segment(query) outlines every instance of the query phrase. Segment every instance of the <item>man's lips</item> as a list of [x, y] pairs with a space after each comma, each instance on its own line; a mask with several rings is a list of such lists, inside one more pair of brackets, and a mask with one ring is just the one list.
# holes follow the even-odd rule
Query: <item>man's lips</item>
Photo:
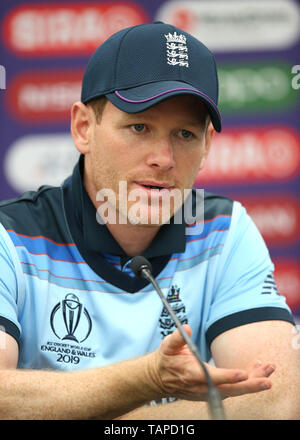
[[174, 189], [174, 186], [167, 182], [160, 182], [152, 180], [146, 180], [142, 181], [135, 181], [134, 183], [139, 186], [146, 190], [151, 191], [170, 190]]

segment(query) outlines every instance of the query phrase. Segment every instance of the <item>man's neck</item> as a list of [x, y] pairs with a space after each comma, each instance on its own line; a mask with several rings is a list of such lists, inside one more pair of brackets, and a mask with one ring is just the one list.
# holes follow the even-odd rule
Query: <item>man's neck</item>
[[[117, 222], [116, 224], [106, 223], [106, 226], [116, 241], [128, 256], [134, 256], [141, 255], [150, 245], [160, 228], [159, 225], [152, 226], [146, 225], [136, 225], [130, 224], [128, 220], [125, 224]], [[96, 191], [91, 182], [87, 177], [89, 173], [84, 173], [84, 178], [83, 182], [88, 195], [96, 209], [98, 209], [96, 198]]]
[[148, 248], [158, 232], [160, 227], [158, 226], [152, 227], [141, 225], [133, 225], [126, 223], [128, 224], [106, 224], [107, 227], [111, 234], [121, 247], [128, 256], [134, 256], [141, 255]]

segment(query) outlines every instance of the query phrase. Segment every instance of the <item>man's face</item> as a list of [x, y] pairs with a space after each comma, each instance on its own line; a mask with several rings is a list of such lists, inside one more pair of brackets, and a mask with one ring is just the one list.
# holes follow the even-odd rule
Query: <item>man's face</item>
[[[118, 109], [108, 101], [104, 109], [100, 122], [96, 123], [96, 118], [92, 114], [92, 119], [89, 144], [89, 151], [85, 157], [85, 184], [94, 203], [98, 193], [98, 200], [102, 200], [98, 192], [105, 189], [112, 190], [116, 197], [116, 209], [119, 216], [133, 224], [156, 225], [166, 223], [183, 202], [187, 195], [186, 190], [191, 189], [193, 185], [198, 172], [202, 167], [210, 145], [213, 131], [211, 123], [207, 129], [204, 125], [205, 106], [196, 98], [191, 96], [179, 96], [169, 99], [143, 112], [135, 114], [128, 114]], [[120, 182], [127, 191], [124, 198], [124, 190], [120, 191]], [[176, 196], [174, 204], [172, 194]]]

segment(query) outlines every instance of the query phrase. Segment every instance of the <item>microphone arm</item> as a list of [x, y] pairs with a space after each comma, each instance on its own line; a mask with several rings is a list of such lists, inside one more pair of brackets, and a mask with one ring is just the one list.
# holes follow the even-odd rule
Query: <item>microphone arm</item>
[[204, 373], [208, 387], [208, 404], [212, 420], [225, 420], [225, 415], [223, 406], [219, 391], [218, 391], [213, 382], [201, 357], [199, 350], [184, 329], [181, 323], [171, 307], [151, 273], [151, 264], [143, 257], [134, 257], [139, 260], [142, 264], [138, 264], [132, 260], [132, 268], [134, 273], [138, 276], [146, 279], [151, 282], [173, 320], [174, 320], [175, 324], [186, 343], [198, 361]]

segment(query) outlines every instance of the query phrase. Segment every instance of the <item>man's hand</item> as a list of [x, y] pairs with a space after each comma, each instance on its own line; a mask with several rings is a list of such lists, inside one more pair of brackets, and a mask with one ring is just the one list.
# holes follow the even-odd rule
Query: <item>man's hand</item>
[[[162, 393], [166, 396], [171, 396], [187, 400], [206, 400], [207, 392], [207, 386], [204, 372], [177, 329], [163, 340], [159, 348], [156, 352], [156, 364], [154, 374], [155, 381], [161, 389]], [[215, 385], [219, 390], [222, 398], [250, 393], [254, 393], [271, 388], [272, 383], [268, 377], [272, 374], [275, 369], [274, 365], [270, 363], [263, 363], [256, 361], [248, 370], [219, 368], [205, 363], [206, 367]], [[185, 325], [185, 329], [190, 336], [192, 331], [189, 326]]]

